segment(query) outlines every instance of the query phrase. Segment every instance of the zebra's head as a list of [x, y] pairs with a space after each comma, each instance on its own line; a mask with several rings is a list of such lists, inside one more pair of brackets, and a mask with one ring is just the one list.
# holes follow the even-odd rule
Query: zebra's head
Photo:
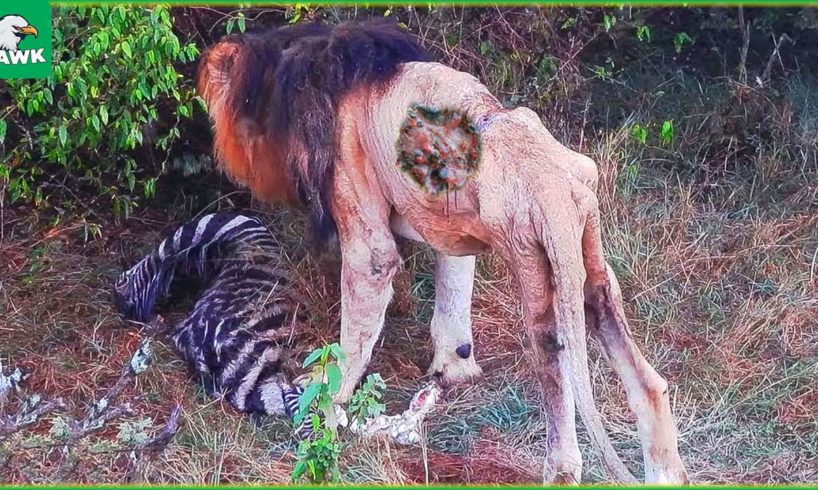
[[114, 285], [112, 293], [113, 301], [118, 311], [127, 318], [131, 318], [134, 304], [133, 298], [131, 294], [129, 294], [129, 283], [127, 271], [119, 275]]
[[147, 256], [133, 267], [119, 275], [114, 285], [113, 292], [113, 301], [117, 309], [125, 318], [142, 322], [150, 320], [153, 315], [153, 309], [159, 297], [167, 287], [171, 278], [166, 269], [158, 265], [152, 256]]

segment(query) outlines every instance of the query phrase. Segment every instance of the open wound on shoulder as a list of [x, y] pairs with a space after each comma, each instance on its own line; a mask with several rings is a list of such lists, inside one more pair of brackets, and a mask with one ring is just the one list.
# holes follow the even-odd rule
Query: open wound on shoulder
[[400, 131], [397, 145], [398, 151], [398, 160], [397, 165], [425, 190], [434, 195], [462, 188], [470, 177], [477, 173], [480, 154], [480, 138], [474, 125], [464, 112], [453, 109], [425, 107], [414, 103], [409, 110]]

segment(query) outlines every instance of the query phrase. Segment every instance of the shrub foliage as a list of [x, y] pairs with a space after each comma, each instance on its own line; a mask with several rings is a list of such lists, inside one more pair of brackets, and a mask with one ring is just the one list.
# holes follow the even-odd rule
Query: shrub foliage
[[174, 32], [170, 11], [164, 8], [103, 7], [62, 7], [55, 10], [54, 49], [55, 63], [52, 76], [46, 80], [8, 80], [6, 86], [10, 100], [1, 114], [0, 130], [5, 156], [0, 164], [0, 177], [6, 179], [10, 201], [31, 200], [38, 205], [45, 204], [54, 190], [63, 191], [60, 206], [70, 201], [75, 188], [92, 186], [97, 194], [110, 199], [116, 214], [128, 215], [139, 194], [149, 197], [155, 192], [156, 175], [167, 159], [172, 145], [180, 138], [179, 121], [194, 114], [196, 97], [190, 80], [185, 80], [175, 67], [195, 60], [200, 52], [195, 44], [182, 42]]

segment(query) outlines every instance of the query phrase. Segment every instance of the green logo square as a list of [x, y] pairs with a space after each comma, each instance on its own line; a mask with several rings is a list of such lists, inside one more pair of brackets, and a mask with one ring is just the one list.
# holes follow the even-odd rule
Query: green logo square
[[52, 73], [52, 24], [51, 19], [52, 13], [48, 0], [27, 0], [23, 2], [0, 2], [0, 79], [21, 78], [46, 78]]

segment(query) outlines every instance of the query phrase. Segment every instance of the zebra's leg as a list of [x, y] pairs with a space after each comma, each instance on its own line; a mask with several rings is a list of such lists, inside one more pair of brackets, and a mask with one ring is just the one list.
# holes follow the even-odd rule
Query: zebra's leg
[[431, 335], [434, 346], [434, 357], [428, 372], [432, 375], [439, 377], [444, 384], [452, 384], [470, 381], [481, 376], [482, 371], [475, 359], [471, 319], [471, 309], [475, 267], [475, 256], [458, 257], [446, 255], [436, 251], [435, 280], [435, 299], [434, 312], [431, 322]]
[[188, 371], [191, 377], [199, 382], [206, 395], [211, 398], [218, 399], [225, 395], [222, 391], [219, 376], [209, 365], [204, 353], [203, 339], [207, 338], [209, 330], [216, 328], [218, 321], [204, 319], [195, 312], [173, 327], [171, 335], [176, 350], [186, 362]]
[[585, 285], [586, 309], [586, 322], [592, 335], [599, 339], [610, 364], [622, 381], [631, 410], [636, 417], [638, 432], [643, 448], [646, 483], [688, 483], [688, 476], [678, 451], [677, 430], [670, 406], [667, 383], [646, 360], [633, 340], [624, 313], [620, 288], [615, 276], [605, 261], [601, 244], [598, 213], [590, 215], [583, 236], [583, 253], [587, 277]]
[[218, 398], [222, 396], [222, 395], [218, 388], [218, 384], [216, 379], [211, 372], [207, 371], [206, 372], [196, 371], [196, 373], [203, 388], [208, 397], [213, 398]]

